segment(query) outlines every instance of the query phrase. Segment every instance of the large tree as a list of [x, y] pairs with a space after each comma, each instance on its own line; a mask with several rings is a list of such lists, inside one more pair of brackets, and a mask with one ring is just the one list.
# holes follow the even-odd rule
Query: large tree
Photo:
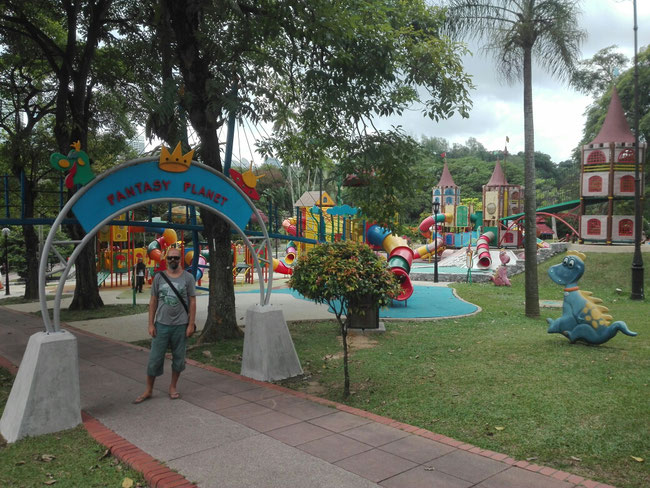
[[484, 47], [495, 55], [497, 69], [507, 82], [523, 80], [523, 90], [525, 157], [525, 260], [527, 264], [525, 272], [525, 314], [530, 317], [539, 317], [539, 300], [536, 258], [537, 253], [535, 212], [536, 207], [532, 73], [533, 59], [552, 74], [562, 79], [570, 76], [579, 55], [579, 49], [586, 33], [578, 28], [579, 2], [574, 0], [449, 0], [446, 4], [448, 8], [449, 30], [455, 34], [469, 38], [485, 39]]
[[623, 54], [616, 51], [617, 45], [612, 45], [600, 50], [591, 58], [580, 61], [571, 78], [572, 85], [579, 90], [587, 94], [591, 94], [595, 97], [599, 97], [611, 87], [622, 70], [625, 69], [629, 62], [628, 58]]
[[[80, 140], [82, 148], [87, 149], [88, 134], [89, 100], [92, 93], [88, 85], [92, 60], [104, 26], [104, 19], [111, 0], [98, 0], [83, 8], [82, 2], [64, 2], [48, 6], [42, 3], [2, 1], [3, 13], [0, 17], [2, 29], [21, 38], [39, 48], [58, 81], [55, 116], [56, 120], [54, 131], [59, 151], [66, 154], [72, 141]], [[95, 254], [92, 246], [87, 246], [77, 259], [76, 268], [76, 283], [74, 296], [70, 309], [93, 309], [103, 305], [98, 289], [95, 264]], [[72, 226], [71, 231], [74, 239], [80, 239], [84, 231], [77, 226]], [[86, 39], [78, 39], [81, 32], [86, 33]]]
[[[35, 216], [36, 202], [40, 190], [39, 181], [51, 172], [51, 168], [44, 166], [41, 161], [48, 159], [53, 137], [48, 137], [47, 124], [41, 122], [53, 119], [54, 107], [55, 85], [46, 64], [38, 56], [32, 46], [7, 37], [0, 31], [0, 43], [7, 48], [0, 56], [0, 99], [2, 103], [2, 110], [0, 114], [0, 158], [3, 168], [20, 180], [23, 187], [20, 218], [31, 218]], [[39, 241], [33, 226], [25, 224], [22, 228], [24, 242], [23, 255], [26, 267], [25, 274], [26, 283], [24, 297], [31, 299], [38, 298], [38, 261]]]
[[[466, 116], [469, 104], [467, 90], [470, 83], [459, 62], [462, 47], [438, 34], [444, 19], [439, 9], [426, 6], [425, 1], [355, 0], [337, 3], [326, 0], [262, 1], [258, 2], [189, 0], [185, 2], [162, 0], [169, 17], [183, 85], [182, 104], [200, 141], [198, 155], [202, 162], [220, 171], [224, 170], [217, 131], [231, 113], [253, 120], [274, 123], [275, 136], [264, 148], [273, 152], [285, 163], [316, 169], [345, 157], [354, 139], [362, 140], [366, 128], [372, 129], [372, 117], [399, 113], [418, 102], [424, 115], [435, 119], [448, 116], [456, 111]], [[210, 297], [207, 320], [200, 341], [210, 341], [237, 333], [232, 280], [230, 272], [230, 230], [224, 221], [207, 215], [204, 220], [206, 238], [210, 246]]]
[[[130, 4], [129, 0], [60, 0], [53, 2], [28, 2], [9, 0], [0, 0], [0, 28], [4, 38], [29, 44], [37, 59], [43, 60], [56, 84], [53, 131], [58, 151], [66, 155], [73, 141], [80, 141], [82, 148], [93, 156], [88, 147], [89, 140], [99, 132], [101, 126], [106, 123], [113, 129], [118, 126], [129, 126], [128, 121], [118, 115], [125, 112], [114, 105], [106, 104], [100, 108], [97, 95], [102, 85], [111, 87], [111, 92], [104, 91], [104, 102], [111, 98], [115, 104], [120, 85], [114, 76], [106, 74], [119, 71], [120, 63], [119, 58], [111, 59], [109, 42], [113, 39], [111, 29], [121, 26], [124, 30], [122, 19], [111, 19], [111, 15], [120, 13]], [[94, 246], [88, 245], [79, 255], [76, 262], [76, 285], [70, 309], [93, 309], [103, 305], [97, 283]], [[81, 240], [85, 234], [79, 225], [70, 226], [70, 232], [74, 239]], [[100, 115], [112, 111], [112, 117], [101, 119]], [[101, 57], [102, 48], [107, 52]]]

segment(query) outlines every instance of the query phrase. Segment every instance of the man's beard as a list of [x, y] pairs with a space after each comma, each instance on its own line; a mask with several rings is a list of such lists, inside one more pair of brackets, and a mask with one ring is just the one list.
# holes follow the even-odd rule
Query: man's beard
[[172, 270], [176, 270], [179, 266], [179, 261], [175, 260], [177, 261], [171, 261], [169, 264], [169, 268]]

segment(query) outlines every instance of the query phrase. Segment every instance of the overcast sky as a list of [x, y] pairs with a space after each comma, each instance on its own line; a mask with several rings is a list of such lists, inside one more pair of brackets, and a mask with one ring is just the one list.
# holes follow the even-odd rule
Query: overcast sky
[[[523, 86], [520, 81], [508, 86], [499, 80], [492, 56], [480, 50], [480, 46], [473, 46], [474, 55], [463, 58], [465, 70], [473, 77], [473, 82], [476, 87], [471, 93], [473, 107], [467, 120], [457, 115], [445, 121], [436, 122], [423, 117], [419, 109], [407, 110], [402, 117], [377, 120], [375, 124], [380, 130], [399, 125], [409, 134], [419, 140], [422, 136], [444, 138], [452, 143], [464, 143], [473, 136], [489, 150], [503, 149], [507, 135], [510, 141], [507, 147], [510, 153], [517, 153], [524, 150], [523, 119]], [[535, 149], [550, 155], [553, 161], [557, 163], [571, 158], [571, 153], [581, 140], [585, 118], [583, 114], [591, 102], [591, 98], [572, 89], [566, 83], [550, 77], [543, 69], [533, 65], [533, 78]], [[599, 50], [612, 45], [617, 45], [620, 51], [631, 59], [634, 52], [633, 9], [632, 0], [583, 0], [581, 4], [583, 13], [579, 18], [580, 26], [587, 31], [588, 36], [582, 47], [582, 59], [590, 58]], [[256, 140], [264, 138], [267, 132], [247, 123], [237, 128], [233, 153], [234, 165], [239, 166], [236, 161], [243, 159], [246, 166], [251, 159], [258, 166], [263, 160], [254, 150]], [[639, 49], [650, 44], [650, 0], [637, 0], [638, 43]], [[225, 131], [219, 136], [225, 140]]]
[[[468, 119], [455, 116], [446, 121], [434, 122], [422, 117], [419, 111], [408, 112], [402, 117], [381, 123], [382, 128], [400, 124], [406, 132], [418, 139], [422, 136], [446, 138], [450, 143], [463, 143], [472, 136], [490, 150], [503, 148], [506, 135], [510, 140], [508, 147], [510, 154], [524, 150], [523, 117], [523, 86], [520, 81], [510, 85], [501, 83], [497, 75], [492, 57], [473, 46], [474, 55], [463, 58], [466, 71], [472, 75], [476, 88], [471, 94], [473, 108]], [[535, 140], [535, 149], [550, 155], [555, 163], [571, 158], [572, 151], [580, 141], [584, 124], [584, 113], [591, 99], [547, 75], [541, 68], [533, 66], [533, 81]], [[582, 47], [582, 59], [590, 58], [600, 49], [615, 44], [631, 59], [634, 52], [633, 10], [632, 0], [583, 0], [582, 5], [583, 13], [579, 20], [581, 27], [587, 31], [588, 37]], [[637, 0], [638, 48], [650, 44], [650, 0]]]

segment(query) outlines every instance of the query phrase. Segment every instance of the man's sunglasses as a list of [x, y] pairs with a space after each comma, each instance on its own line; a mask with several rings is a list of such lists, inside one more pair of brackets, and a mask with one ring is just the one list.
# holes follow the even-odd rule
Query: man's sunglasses
[[173, 260], [177, 261], [175, 260], [180, 260], [180, 257], [178, 256], [169, 256], [165, 258], [169, 261]]

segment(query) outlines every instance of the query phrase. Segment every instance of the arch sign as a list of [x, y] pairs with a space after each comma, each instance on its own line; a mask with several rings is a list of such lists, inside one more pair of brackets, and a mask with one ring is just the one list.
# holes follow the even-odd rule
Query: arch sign
[[[173, 201], [200, 207], [217, 215], [228, 222], [239, 234], [251, 252], [260, 285], [260, 302], [247, 311], [241, 374], [262, 381], [279, 380], [303, 373], [281, 309], [269, 304], [272, 286], [273, 271], [268, 262], [261, 264], [259, 256], [271, 255], [271, 244], [260, 214], [244, 190], [214, 169], [192, 160], [193, 150], [183, 156], [179, 144], [171, 154], [164, 146], [159, 158], [147, 157], [125, 162], [96, 177], [86, 176], [87, 184], [75, 193], [57, 217], [45, 242], [39, 266], [39, 284], [40, 302], [45, 331], [31, 336], [0, 423], [0, 432], [9, 443], [19, 438], [53, 432], [74, 427], [81, 422], [78, 360], [76, 337], [60, 327], [60, 305], [64, 286], [71, 269], [82, 249], [94, 238], [98, 231], [120, 214], [145, 205]], [[68, 260], [57, 285], [52, 320], [49, 316], [45, 292], [49, 252], [59, 255], [55, 246], [75, 244], [75, 248]], [[73, 175], [75, 184], [82, 169], [88, 176], [87, 158], [78, 157], [80, 150], [77, 143], [74, 147], [78, 152], [72, 156], [52, 155], [52, 166], [71, 170], [66, 181]], [[79, 241], [55, 241], [55, 234], [71, 210], [87, 234]], [[243, 231], [254, 214], [262, 230], [262, 237], [253, 243]], [[262, 266], [268, 266], [268, 284], [263, 281]]]

